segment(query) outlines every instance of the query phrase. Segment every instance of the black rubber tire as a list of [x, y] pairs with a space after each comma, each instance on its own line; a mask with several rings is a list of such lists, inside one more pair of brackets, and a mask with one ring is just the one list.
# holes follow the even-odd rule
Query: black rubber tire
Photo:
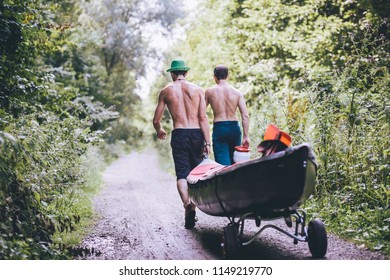
[[309, 248], [311, 253], [314, 258], [319, 259], [323, 258], [326, 254], [327, 250], [327, 235], [324, 224], [323, 224], [321, 220], [317, 219], [313, 219], [315, 220], [310, 221], [308, 225], [308, 242]]
[[239, 248], [239, 244], [237, 232], [237, 228], [233, 225], [229, 225], [223, 228], [224, 232], [221, 243], [222, 251], [222, 255], [223, 259], [234, 259], [234, 258], [237, 254]]

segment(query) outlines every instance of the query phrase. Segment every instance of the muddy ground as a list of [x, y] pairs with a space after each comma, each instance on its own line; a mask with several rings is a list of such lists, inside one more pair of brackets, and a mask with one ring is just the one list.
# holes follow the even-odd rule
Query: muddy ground
[[[94, 200], [94, 207], [99, 216], [99, 220], [84, 241], [80, 248], [88, 248], [88, 252], [94, 252], [78, 258], [84, 259], [137, 260], [216, 260], [221, 259], [221, 252], [220, 245], [224, 227], [228, 222], [227, 218], [213, 217], [197, 211], [198, 222], [193, 230], [184, 229], [184, 211], [176, 187], [175, 177], [168, 174], [159, 167], [157, 156], [151, 152], [140, 153], [134, 152], [119, 159], [107, 168], [104, 174], [105, 185], [101, 191]], [[295, 245], [290, 237], [271, 229], [267, 229], [251, 244], [242, 248], [236, 259], [261, 259], [265, 260], [296, 259], [312, 259], [307, 243], [301, 242]], [[342, 240], [335, 236], [328, 234], [328, 251], [325, 258], [331, 260], [386, 259], [383, 255], [360, 248], [349, 242]], [[256, 232], [255, 222], [249, 221], [246, 225], [246, 234], [250, 235]], [[292, 231], [286, 227], [283, 221], [273, 221], [273, 223]]]

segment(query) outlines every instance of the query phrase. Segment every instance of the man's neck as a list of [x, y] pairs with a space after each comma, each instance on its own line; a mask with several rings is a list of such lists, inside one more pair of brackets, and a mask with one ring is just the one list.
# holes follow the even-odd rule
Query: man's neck
[[227, 85], [228, 83], [226, 79], [220, 79], [222, 80], [218, 80], [217, 83], [219, 85], [224, 86], [222, 85]]
[[181, 81], [185, 80], [185, 76], [181, 75], [177, 76], [177, 77], [175, 81]]

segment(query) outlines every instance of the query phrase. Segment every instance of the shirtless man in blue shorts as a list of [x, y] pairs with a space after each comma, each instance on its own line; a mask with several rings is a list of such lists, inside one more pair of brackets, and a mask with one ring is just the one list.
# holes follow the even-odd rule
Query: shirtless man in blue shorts
[[170, 68], [166, 71], [171, 73], [172, 82], [165, 86], [159, 93], [158, 101], [153, 120], [153, 124], [156, 131], [158, 139], [162, 140], [166, 138], [166, 133], [161, 124], [161, 119], [166, 106], [168, 109], [173, 121], [173, 129], [171, 139], [171, 145], [177, 179], [177, 188], [185, 209], [185, 228], [190, 229], [195, 226], [195, 205], [189, 200], [187, 180], [186, 179], [192, 169], [194, 168], [202, 161], [204, 153], [210, 154], [210, 141], [209, 126], [206, 112], [206, 108], [204, 92], [202, 88], [186, 80], [186, 74], [189, 69], [182, 60], [173, 60]]
[[228, 67], [221, 65], [219, 65], [214, 68], [214, 78], [216, 85], [210, 88], [206, 89], [205, 95], [206, 101], [206, 106], [210, 103], [214, 116], [212, 138], [215, 161], [223, 165], [229, 165], [233, 164], [233, 160], [234, 146], [241, 146], [241, 133], [237, 117], [237, 107], [239, 110], [241, 115], [243, 132], [242, 145], [249, 148], [250, 142], [248, 134], [249, 124], [249, 116], [243, 96], [238, 90], [231, 86], [229, 84], [227, 80], [228, 76]]

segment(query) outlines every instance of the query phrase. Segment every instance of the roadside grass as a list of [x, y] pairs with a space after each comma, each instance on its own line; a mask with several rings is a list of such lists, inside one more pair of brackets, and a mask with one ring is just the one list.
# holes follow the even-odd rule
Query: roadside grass
[[369, 209], [366, 207], [353, 209], [347, 206], [342, 206], [343, 202], [341, 201], [334, 201], [330, 202], [328, 198], [316, 198], [318, 199], [310, 198], [306, 203], [305, 210], [308, 211], [309, 218], [319, 218], [325, 223], [326, 231], [356, 244], [358, 248], [383, 253], [388, 260], [390, 257], [390, 233], [388, 224], [390, 211], [389, 209]]
[[100, 190], [103, 184], [102, 174], [105, 168], [110, 162], [105, 160], [98, 147], [91, 147], [82, 159], [82, 165], [83, 181], [78, 185], [70, 189], [66, 197], [70, 197], [72, 202], [67, 210], [69, 216], [77, 217], [77, 223], [74, 223], [72, 227], [67, 230], [57, 230], [53, 237], [54, 244], [60, 248], [67, 257], [71, 257], [66, 251], [78, 246], [82, 241], [84, 237], [90, 233], [94, 222], [98, 219], [98, 215], [93, 210], [92, 199]]
[[93, 230], [93, 226], [99, 218], [98, 213], [94, 212], [93, 205], [93, 199], [99, 192], [104, 184], [103, 179], [103, 173], [106, 167], [122, 155], [130, 152], [132, 148], [124, 142], [118, 141], [116, 143], [110, 144], [105, 143], [100, 146], [94, 146], [90, 148], [86, 154], [82, 158], [81, 171], [83, 180], [79, 184], [69, 190], [68, 194], [64, 195], [64, 199], [73, 203], [67, 205], [67, 212], [69, 217], [76, 217], [77, 222], [72, 224], [72, 227], [62, 230], [57, 230], [53, 237], [54, 244], [63, 252], [63, 258], [71, 259], [75, 257], [74, 252], [81, 244], [84, 238]]

